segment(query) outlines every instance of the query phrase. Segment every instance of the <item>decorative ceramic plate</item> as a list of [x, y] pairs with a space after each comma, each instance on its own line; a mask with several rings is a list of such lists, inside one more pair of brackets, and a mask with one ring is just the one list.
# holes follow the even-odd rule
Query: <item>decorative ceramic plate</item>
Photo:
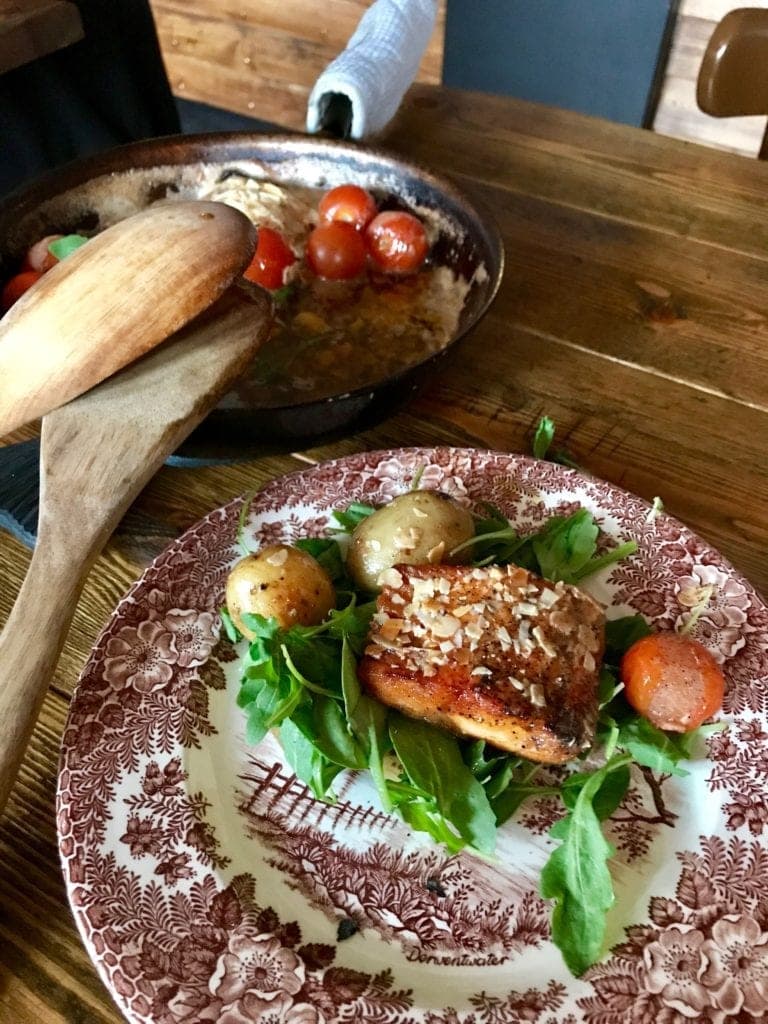
[[588, 506], [607, 535], [639, 542], [638, 555], [592, 579], [589, 588], [615, 616], [638, 610], [660, 627], [672, 628], [688, 611], [699, 587], [712, 584], [715, 592], [696, 631], [724, 666], [729, 683], [724, 713], [731, 727], [712, 737], [686, 779], [664, 778], [649, 786], [640, 774], [609, 826], [617, 900], [609, 922], [610, 952], [579, 981], [570, 976], [548, 936], [549, 909], [537, 896], [538, 874], [552, 844], [546, 834], [559, 809], [545, 799], [524, 806], [516, 820], [501, 829], [496, 861], [447, 854], [381, 811], [363, 778], [347, 780], [334, 806], [315, 801], [286, 767], [273, 740], [249, 749], [234, 696], [238, 685], [236, 652], [221, 636], [218, 613], [228, 569], [239, 556], [236, 539], [239, 500], [211, 514], [163, 552], [121, 603], [94, 649], [76, 690], [64, 739], [57, 822], [68, 891], [81, 934], [103, 979], [130, 1021], [157, 1024], [209, 1021], [225, 1024], [322, 1024], [363, 1021], [373, 1024], [713, 1024], [768, 1021], [768, 609], [747, 582], [715, 551], [666, 514], [654, 515], [642, 500], [568, 469], [506, 454], [449, 449], [423, 449], [361, 454], [272, 481], [254, 501], [245, 534], [253, 545], [324, 533], [331, 511], [356, 498], [377, 504], [405, 491], [421, 467], [421, 486], [445, 490], [470, 506], [486, 498], [499, 506], [522, 528], [535, 528], [553, 513]]

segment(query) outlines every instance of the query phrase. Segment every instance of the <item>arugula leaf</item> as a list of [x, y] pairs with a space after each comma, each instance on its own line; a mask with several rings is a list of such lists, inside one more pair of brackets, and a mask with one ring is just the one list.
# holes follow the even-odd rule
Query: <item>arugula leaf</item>
[[278, 725], [295, 711], [302, 697], [301, 688], [288, 673], [284, 673], [274, 682], [267, 679], [263, 679], [254, 700], [243, 705], [247, 713], [246, 736], [247, 742], [254, 745], [259, 743], [270, 729]]
[[538, 533], [521, 537], [501, 513], [491, 505], [488, 517], [476, 521], [474, 536], [453, 548], [449, 554], [453, 556], [467, 548], [472, 548], [472, 564], [477, 565], [514, 563], [554, 581], [560, 580], [573, 584], [635, 552], [637, 548], [636, 541], [628, 541], [600, 555], [595, 555], [599, 529], [588, 509], [583, 508], [568, 516], [552, 516]]
[[280, 649], [287, 664], [294, 677], [311, 691], [335, 697], [340, 695], [338, 689], [340, 678], [340, 666], [338, 646], [323, 636], [306, 638], [300, 635], [291, 635], [296, 631], [292, 630], [286, 634]]
[[562, 841], [550, 856], [540, 875], [540, 893], [543, 898], [555, 900], [551, 927], [553, 940], [560, 950], [567, 965], [574, 975], [579, 976], [598, 959], [602, 951], [606, 925], [605, 915], [615, 900], [612, 882], [607, 863], [616, 850], [603, 836], [595, 801], [609, 774], [625, 767], [630, 759], [622, 754], [589, 775], [581, 786], [570, 813], [554, 825], [549, 835]]
[[299, 779], [305, 783], [316, 798], [333, 803], [333, 797], [329, 790], [332, 783], [336, 777], [343, 769], [329, 761], [305, 735], [291, 719], [286, 719], [280, 730], [281, 747], [288, 763]]
[[59, 260], [64, 259], [83, 245], [90, 239], [78, 234], [70, 234], [62, 237], [48, 244], [48, 251]]
[[348, 580], [340, 547], [337, 541], [331, 538], [302, 538], [295, 541], [293, 546], [311, 555], [328, 573], [334, 583], [341, 581], [348, 584]]
[[578, 582], [586, 577], [622, 560], [635, 553], [638, 548], [637, 542], [633, 540], [623, 543], [598, 556], [592, 558], [579, 570], [575, 573], [573, 578], [574, 582]]
[[605, 637], [606, 645], [605, 660], [613, 664], [618, 664], [621, 657], [634, 643], [646, 636], [651, 635], [653, 631], [642, 615], [637, 614], [606, 621]]
[[553, 581], [561, 580], [567, 583], [573, 583], [576, 574], [584, 567], [595, 552], [599, 530], [588, 509], [580, 509], [569, 517], [556, 516], [551, 518], [542, 531], [532, 538], [532, 545], [542, 576]]
[[243, 659], [241, 671], [241, 685], [236, 701], [247, 715], [246, 740], [253, 745], [259, 743], [270, 729], [281, 724], [284, 719], [290, 717], [304, 698], [307, 681], [297, 673], [283, 639], [294, 633], [300, 633], [301, 627], [282, 632], [276, 620], [257, 615], [243, 614], [243, 624], [255, 634]]
[[498, 564], [505, 564], [512, 561], [517, 552], [526, 542], [526, 538], [519, 537], [517, 533], [503, 513], [490, 503], [482, 503], [487, 517], [476, 520], [474, 536], [451, 549], [450, 553], [451, 557], [467, 548], [472, 548], [473, 556], [472, 562], [476, 565], [482, 565], [492, 561]]
[[456, 835], [447, 825], [445, 820], [434, 808], [434, 801], [430, 801], [420, 796], [409, 800], [402, 800], [395, 805], [398, 813], [414, 830], [428, 834], [437, 842], [443, 844], [452, 855], [464, 848], [465, 842]]
[[522, 763], [518, 758], [506, 757], [490, 762], [493, 766], [492, 771], [482, 781], [488, 798], [491, 802], [509, 787], [515, 775], [515, 771]]
[[599, 529], [588, 509], [582, 508], [567, 517], [556, 516], [551, 518], [542, 530], [530, 539], [533, 552], [536, 558], [541, 576], [554, 581], [560, 580], [570, 584], [577, 583], [586, 577], [626, 557], [638, 549], [635, 541], [628, 541], [601, 555], [595, 555]]
[[219, 613], [225, 633], [230, 642], [234, 644], [238, 642], [243, 637], [235, 625], [230, 614], [226, 608], [222, 607]]
[[241, 616], [242, 621], [248, 630], [254, 633], [257, 638], [271, 639], [275, 637], [281, 628], [275, 618], [267, 618], [259, 614], [255, 614], [244, 612]]
[[545, 459], [547, 453], [553, 441], [555, 430], [554, 420], [544, 415], [540, 420], [534, 436], [532, 449], [534, 457], [538, 459]]
[[279, 307], [286, 305], [296, 291], [296, 286], [293, 282], [271, 291], [272, 299], [275, 305]]
[[341, 688], [347, 721], [351, 731], [355, 733], [356, 725], [355, 713], [361, 698], [361, 687], [357, 676], [356, 663], [348, 640], [345, 636], [342, 642], [341, 671]]
[[513, 773], [507, 787], [492, 798], [492, 807], [497, 821], [497, 825], [501, 825], [512, 817], [526, 800], [531, 797], [556, 796], [561, 794], [560, 785], [545, 786], [532, 784], [531, 780], [543, 766], [537, 764], [528, 767], [520, 778]]
[[634, 715], [620, 725], [618, 741], [618, 745], [629, 752], [637, 763], [658, 772], [680, 776], [686, 776], [690, 773], [678, 765], [680, 761], [690, 756], [691, 734], [672, 735], [657, 728], [644, 718]]
[[341, 668], [341, 683], [347, 726], [350, 732], [363, 746], [367, 760], [367, 766], [375, 783], [384, 811], [391, 810], [392, 803], [383, 768], [383, 757], [391, 745], [388, 743], [387, 724], [388, 708], [378, 702], [362, 694], [356, 671], [356, 664], [349, 639], [345, 635], [342, 645]]
[[491, 747], [489, 757], [486, 751], [487, 745], [485, 740], [476, 740], [468, 743], [459, 743], [464, 761], [474, 776], [483, 784], [487, 796], [493, 807], [493, 800], [508, 788], [517, 770], [527, 762]]
[[461, 837], [482, 853], [491, 853], [495, 847], [496, 829], [495, 816], [482, 785], [463, 761], [458, 741], [444, 731], [428, 724], [391, 712], [389, 716], [389, 732], [395, 751], [409, 779], [414, 785], [434, 798], [437, 810], [457, 831]]
[[367, 759], [363, 750], [347, 727], [347, 722], [338, 704], [334, 699], [320, 695], [315, 695], [312, 700], [295, 711], [291, 719], [327, 760], [337, 765], [353, 770], [364, 769], [367, 765]]
[[365, 739], [368, 755], [368, 768], [375, 784], [384, 810], [389, 812], [391, 804], [383, 767], [383, 757], [391, 748], [387, 730], [388, 710], [385, 706], [366, 696], [362, 696], [357, 709], [356, 729]]
[[357, 605], [354, 597], [348, 606], [340, 611], [332, 610], [326, 624], [328, 636], [338, 641], [347, 639], [356, 654], [360, 654], [366, 642], [370, 627], [370, 620], [376, 609], [376, 600]]
[[487, 744], [485, 740], [475, 740], [460, 745], [464, 762], [469, 768], [473, 775], [481, 781], [488, 779], [499, 765], [511, 760], [510, 756], [492, 749], [490, 757], [486, 757], [486, 750]]
[[518, 787], [513, 782], [494, 798], [491, 803], [497, 825], [500, 826], [513, 817], [522, 805], [532, 794], [531, 787]]
[[602, 709], [611, 703], [614, 699], [623, 689], [623, 684], [619, 682], [615, 673], [604, 663], [600, 670], [598, 686], [598, 704], [600, 709]]
[[[606, 774], [592, 798], [592, 805], [596, 815], [600, 821], [606, 820], [616, 811], [627, 793], [631, 779], [629, 766], [626, 764]], [[578, 772], [570, 775], [562, 784], [561, 793], [564, 804], [569, 810], [573, 810], [579, 795], [584, 786], [593, 776], [595, 772]]]
[[540, 419], [535, 432], [532, 447], [532, 452], [535, 458], [544, 459], [572, 468], [579, 469], [579, 465], [574, 461], [566, 451], [562, 450], [549, 454], [555, 433], [555, 423], [549, 416], [545, 416]]
[[376, 510], [376, 507], [359, 502], [353, 502], [344, 510], [334, 510], [332, 514], [340, 528], [337, 532], [343, 532], [352, 533], [359, 523], [364, 519], [373, 514]]
[[280, 728], [280, 743], [282, 751], [289, 765], [301, 781], [309, 785], [314, 775], [314, 764], [318, 753], [314, 745], [291, 719], [285, 719]]

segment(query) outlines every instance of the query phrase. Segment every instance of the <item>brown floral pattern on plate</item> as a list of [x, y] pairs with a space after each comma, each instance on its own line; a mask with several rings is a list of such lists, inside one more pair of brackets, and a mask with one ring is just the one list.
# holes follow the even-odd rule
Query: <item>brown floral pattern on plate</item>
[[[209, 515], [165, 551], [124, 598], [96, 645], [77, 687], [64, 737], [57, 820], [67, 886], [76, 919], [94, 962], [128, 1019], [146, 1024], [201, 1021], [312, 1024], [364, 1020], [389, 1024], [619, 1024], [758, 1021], [768, 1016], [768, 808], [764, 796], [768, 779], [768, 610], [746, 581], [715, 552], [683, 526], [630, 495], [571, 470], [517, 456], [452, 449], [415, 449], [354, 456], [273, 481], [253, 503], [245, 532], [253, 544], [324, 532], [331, 510], [353, 499], [381, 502], [406, 490], [419, 469], [422, 486], [444, 489], [469, 506], [493, 501], [522, 529], [533, 528], [553, 513], [587, 505], [611, 539], [637, 538], [639, 555], [598, 576], [589, 589], [617, 615], [636, 608], [660, 626], [673, 627], [686, 613], [696, 588], [713, 587], [713, 599], [700, 619], [699, 634], [724, 665], [729, 684], [725, 711], [736, 721], [709, 741], [709, 760], [697, 759], [687, 780], [656, 780], [654, 793], [639, 775], [613, 827], [618, 912], [609, 924], [613, 952], [582, 979], [572, 979], [546, 937], [545, 911], [536, 894], [536, 877], [551, 844], [543, 832], [556, 810], [535, 804], [500, 832], [499, 860], [491, 865], [466, 855], [450, 858], [373, 807], [363, 780], [348, 779], [335, 809], [311, 800], [285, 769], [276, 746], [247, 750], [234, 698], [238, 667], [232, 647], [220, 641], [218, 611], [228, 570], [235, 559], [239, 501]], [[272, 802], [273, 783], [291, 798]]]

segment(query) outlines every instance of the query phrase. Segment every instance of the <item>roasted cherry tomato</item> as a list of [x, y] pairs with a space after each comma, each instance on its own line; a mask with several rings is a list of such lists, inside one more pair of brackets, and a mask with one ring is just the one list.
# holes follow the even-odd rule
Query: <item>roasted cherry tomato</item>
[[386, 211], [379, 214], [371, 221], [366, 230], [366, 238], [368, 250], [375, 265], [384, 272], [396, 274], [408, 274], [416, 272], [423, 263], [428, 251], [428, 243], [423, 225], [418, 218], [404, 211]]
[[661, 632], [639, 639], [623, 656], [619, 673], [624, 684], [626, 698], [632, 707], [660, 729], [677, 732], [685, 732], [695, 729], [720, 709], [724, 694], [724, 677], [720, 667], [712, 655], [702, 644], [688, 636], [670, 632]]
[[52, 268], [58, 261], [57, 257], [49, 251], [49, 245], [63, 237], [61, 234], [52, 234], [41, 239], [30, 247], [25, 256], [22, 266], [22, 270], [31, 270], [43, 273]]
[[0, 306], [3, 312], [7, 311], [42, 275], [41, 271], [27, 270], [19, 273], [9, 280], [4, 287], [0, 296]]
[[376, 214], [377, 209], [375, 200], [371, 194], [359, 186], [350, 184], [336, 187], [328, 191], [321, 199], [318, 206], [318, 213], [322, 222], [339, 221], [349, 223], [359, 230], [363, 230]]
[[307, 260], [312, 271], [320, 277], [332, 280], [346, 280], [360, 275], [365, 268], [367, 259], [366, 247], [362, 235], [351, 224], [340, 221], [332, 221], [315, 227], [307, 240]]
[[296, 261], [296, 257], [279, 232], [267, 226], [261, 226], [258, 230], [258, 238], [256, 250], [252, 262], [244, 272], [244, 277], [268, 290], [276, 290], [284, 285], [284, 271]]

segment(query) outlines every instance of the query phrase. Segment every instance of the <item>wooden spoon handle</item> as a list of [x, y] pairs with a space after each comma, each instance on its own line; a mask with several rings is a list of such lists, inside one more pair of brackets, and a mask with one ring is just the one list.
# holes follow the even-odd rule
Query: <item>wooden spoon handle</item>
[[82, 585], [95, 558], [135, 496], [175, 448], [203, 418], [249, 362], [269, 331], [271, 303], [263, 291], [246, 287], [233, 289], [170, 343], [42, 420], [39, 537], [25, 582], [0, 639], [0, 813], [11, 788], [67, 632]]
[[4, 806], [16, 776], [70, 625], [84, 581], [102, 546], [102, 535], [74, 539], [74, 544], [51, 543], [51, 535], [41, 531], [28, 571], [0, 639], [0, 664], [4, 681], [0, 689], [0, 812]]

